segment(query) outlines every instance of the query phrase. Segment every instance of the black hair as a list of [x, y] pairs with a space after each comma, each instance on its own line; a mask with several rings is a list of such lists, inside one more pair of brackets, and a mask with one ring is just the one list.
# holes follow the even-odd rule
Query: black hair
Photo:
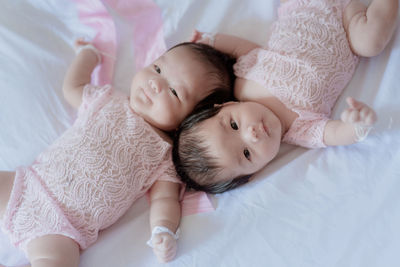
[[197, 110], [187, 117], [181, 124], [174, 137], [173, 150], [173, 159], [176, 170], [181, 179], [187, 187], [196, 190], [204, 191], [210, 193], [221, 193], [235, 188], [249, 181], [250, 175], [239, 176], [223, 182], [212, 182], [222, 169], [216, 162], [215, 158], [209, 155], [209, 148], [198, 130], [201, 122], [217, 115], [222, 107], [213, 105]]
[[171, 47], [168, 51], [172, 50], [179, 47], [185, 47], [193, 51], [200, 61], [206, 64], [208, 70], [209, 80], [213, 82], [214, 91], [217, 90], [224, 90], [232, 92], [235, 77], [233, 69], [233, 66], [236, 61], [236, 59], [228, 54], [222, 52], [209, 45], [200, 43], [187, 42], [183, 42]]

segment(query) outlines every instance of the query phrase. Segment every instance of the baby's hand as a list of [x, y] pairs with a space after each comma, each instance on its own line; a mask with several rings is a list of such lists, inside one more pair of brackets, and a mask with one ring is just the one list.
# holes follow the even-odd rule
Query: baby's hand
[[212, 46], [214, 45], [214, 37], [212, 34], [208, 33], [201, 32], [196, 30], [194, 30], [191, 37], [189, 41], [191, 42], [200, 43], [206, 44]]
[[347, 102], [349, 107], [342, 112], [341, 116], [341, 120], [344, 122], [355, 124], [362, 126], [371, 126], [376, 122], [377, 118], [375, 111], [363, 102], [357, 101], [353, 98], [352, 97], [348, 97], [345, 102]]
[[82, 37], [77, 39], [76, 39], [74, 43], [75, 50], [78, 50], [83, 46], [91, 44], [90, 42], [84, 40], [86, 39]]
[[86, 42], [84, 38], [79, 38], [74, 41], [75, 50], [76, 54], [78, 54], [84, 49], [88, 49], [92, 51], [96, 55], [98, 63], [101, 63], [101, 54], [99, 50], [91, 43], [87, 41]]
[[203, 32], [197, 31], [196, 29], [194, 30], [193, 30], [191, 38], [190, 37], [189, 42], [199, 42], [202, 38]]
[[349, 123], [353, 124], [354, 130], [354, 141], [358, 142], [363, 140], [367, 137], [369, 133], [372, 128], [372, 125], [376, 122], [377, 118], [375, 111], [364, 103], [357, 101], [353, 97], [348, 97], [346, 100], [349, 106], [347, 109], [342, 112], [341, 116], [342, 122]]
[[152, 241], [153, 249], [154, 254], [155, 254], [159, 261], [164, 263], [170, 261], [175, 257], [177, 249], [177, 241], [170, 234], [166, 233], [161, 233], [155, 235]]

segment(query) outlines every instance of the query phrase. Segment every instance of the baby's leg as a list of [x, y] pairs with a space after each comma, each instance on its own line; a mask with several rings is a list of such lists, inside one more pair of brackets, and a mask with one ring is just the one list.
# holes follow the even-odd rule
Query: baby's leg
[[399, 0], [373, 0], [369, 6], [366, 6], [358, 0], [352, 0], [347, 6], [344, 11], [343, 20], [344, 27], [347, 33], [350, 45], [354, 53], [361, 56], [368, 57], [378, 55], [385, 47], [390, 40], [395, 29], [398, 11], [398, 4]]
[[45, 235], [47, 236], [40, 237], [33, 240], [28, 243], [27, 250], [28, 258], [30, 262], [32, 267], [78, 267], [79, 263], [79, 247], [77, 243], [73, 240], [65, 236], [59, 235]]
[[10, 195], [13, 186], [15, 174], [15, 172], [10, 172], [0, 171], [0, 219], [3, 217]]

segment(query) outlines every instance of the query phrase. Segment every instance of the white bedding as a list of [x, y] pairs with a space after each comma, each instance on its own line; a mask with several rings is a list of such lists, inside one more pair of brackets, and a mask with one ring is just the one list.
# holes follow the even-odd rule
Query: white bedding
[[[394, 38], [382, 55], [368, 59], [362, 59], [354, 77], [339, 99], [333, 114], [337, 118], [344, 105], [345, 97], [351, 95], [368, 103], [376, 109], [379, 119], [376, 127], [364, 142], [349, 146], [310, 150], [285, 145], [276, 160], [254, 177], [253, 181], [238, 189], [212, 197], [217, 211], [187, 216], [182, 219], [178, 256], [166, 266], [337, 266], [390, 267], [400, 265], [400, 165], [400, 28], [397, 28]], [[74, 55], [72, 44], [76, 37], [93, 35], [93, 31], [79, 22], [73, 1], [48, 0], [44, 1], [26, 0], [22, 1], [2, 1], [0, 15], [0, 170], [11, 170], [20, 165], [30, 164], [37, 154], [65, 130], [74, 119], [74, 112], [63, 99], [61, 89], [64, 74]], [[173, 0], [155, 0], [163, 11], [165, 39], [168, 47], [188, 38], [193, 28], [205, 31], [218, 31], [237, 35], [264, 44], [268, 33], [268, 27], [275, 17], [279, 0], [262, 1], [221, 0], [217, 1]], [[100, 233], [98, 241], [81, 255], [81, 267], [98, 267], [155, 266], [159, 265], [145, 242], [149, 236], [148, 205], [145, 199], [140, 199], [116, 224]], [[125, 88], [129, 83], [134, 55], [130, 49], [130, 39], [124, 35], [129, 27], [114, 14], [123, 45], [119, 49], [115, 80], [116, 87]], [[26, 261], [19, 253], [5, 248], [4, 237], [0, 237], [0, 264], [17, 264]]]

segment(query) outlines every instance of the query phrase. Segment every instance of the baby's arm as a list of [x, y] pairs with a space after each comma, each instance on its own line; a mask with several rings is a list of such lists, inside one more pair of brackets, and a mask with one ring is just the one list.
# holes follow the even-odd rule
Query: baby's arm
[[328, 121], [325, 127], [324, 136], [324, 143], [329, 146], [340, 145], [348, 145], [362, 140], [368, 133], [372, 126], [376, 121], [376, 115], [373, 109], [361, 102], [357, 101], [350, 97], [346, 99], [349, 106], [346, 110], [342, 112], [341, 116], [341, 120], [332, 120]]
[[248, 40], [238, 37], [230, 35], [222, 34], [217, 34], [213, 36], [212, 35], [195, 30], [190, 41], [194, 42], [198, 42], [208, 44], [212, 46], [216, 49], [237, 58], [248, 53], [249, 52], [254, 49], [261, 46]]
[[343, 16], [343, 23], [353, 52], [361, 56], [370, 57], [377, 55], [384, 49], [391, 38], [396, 27], [397, 22], [399, 0], [373, 0], [368, 7], [361, 0], [352, 0], [345, 8]]
[[[153, 229], [158, 226], [164, 227], [168, 228], [171, 232], [175, 233], [180, 222], [181, 214], [181, 209], [179, 201], [180, 184], [166, 181], [157, 181], [152, 187], [150, 191], [150, 199], [151, 203], [150, 212], [150, 227]], [[171, 260], [175, 257], [177, 246], [176, 240], [170, 233], [161, 233], [155, 235], [152, 239], [153, 250], [160, 262], [167, 262]]]
[[[73, 107], [78, 108], [82, 101], [82, 97], [83, 87], [91, 81], [91, 76], [92, 72], [96, 66], [99, 62], [99, 54], [91, 49], [82, 49], [77, 55], [69, 67], [66, 75], [64, 79], [63, 88], [64, 97]], [[89, 44], [83, 41], [79, 40], [75, 43], [77, 47], [83, 46]]]

